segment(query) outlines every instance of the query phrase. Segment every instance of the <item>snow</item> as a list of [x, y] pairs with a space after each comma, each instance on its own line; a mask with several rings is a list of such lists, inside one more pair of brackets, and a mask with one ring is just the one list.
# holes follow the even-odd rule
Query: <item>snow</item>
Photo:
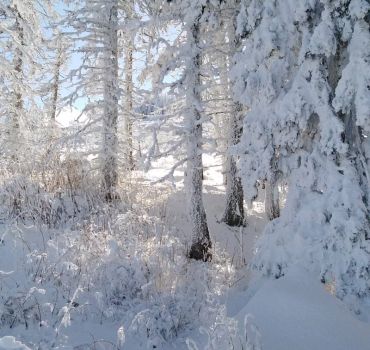
[[[365, 350], [370, 349], [370, 324], [359, 320], [349, 307], [334, 296], [328, 286], [319, 282], [316, 275], [304, 267], [289, 269], [287, 274], [279, 279], [266, 279], [255, 273], [242, 273], [241, 278], [225, 297], [228, 316], [238, 321], [240, 334], [244, 334], [246, 316], [250, 316], [261, 335], [262, 349], [267, 350], [307, 349], [344, 350], [352, 349]], [[233, 229], [217, 221], [224, 205], [223, 198], [224, 189], [220, 163], [222, 159], [213, 155], [204, 155], [204, 163], [207, 168], [205, 175], [205, 186], [204, 201], [212, 239], [232, 257], [244, 256], [244, 259], [234, 261], [235, 266], [244, 267], [252, 262], [254, 257], [257, 241], [266, 224], [263, 201], [255, 201], [252, 207], [247, 210], [248, 227]], [[169, 197], [167, 208], [167, 219], [169, 225], [176, 225], [186, 235], [190, 235], [186, 222], [186, 217], [182, 211], [182, 205], [184, 198], [182, 191], [182, 186], [179, 182], [177, 191]], [[151, 171], [150, 176], [157, 174], [163, 175], [166, 169], [165, 164], [169, 168], [169, 163], [163, 163], [157, 162]], [[189, 336], [201, 350], [200, 344], [205, 344], [201, 337], [195, 333]]]
[[314, 349], [337, 350], [346, 350], [350, 349], [365, 350], [370, 349], [370, 324], [360, 321], [348, 310], [347, 306], [332, 295], [317, 280], [313, 274], [302, 268], [292, 268], [287, 275], [279, 279], [265, 281], [255, 294], [236, 316], [241, 325], [246, 314], [253, 314], [255, 324], [261, 333], [263, 350], [284, 350], [291, 349], [310, 350]]
[[[257, 195], [262, 182], [287, 184], [288, 192], [285, 205], [278, 218], [267, 224], [262, 238], [258, 243], [255, 267], [264, 273], [276, 277], [283, 275], [285, 269], [303, 261], [318, 272], [317, 278], [336, 282], [337, 297], [343, 298], [347, 295], [365, 296], [369, 291], [369, 274], [370, 244], [367, 237], [369, 229], [368, 206], [370, 193], [369, 182], [369, 163], [364, 148], [369, 126], [369, 25], [363, 18], [369, 7], [368, 1], [352, 1], [345, 12], [343, 1], [300, 1], [297, 8], [295, 2], [266, 0], [262, 1], [251, 1], [246, 8], [247, 13], [238, 17], [239, 33], [247, 26], [250, 34], [246, 36], [242, 49], [235, 54], [235, 63], [231, 71], [235, 98], [248, 109], [245, 115], [241, 142], [237, 146], [237, 152], [240, 157], [239, 166], [246, 200], [251, 200]], [[343, 20], [350, 22], [352, 34], [348, 36], [348, 24], [344, 25]], [[345, 44], [338, 42], [338, 35], [348, 40]]]
[[[262, 201], [257, 200], [248, 208], [248, 225], [243, 228], [231, 228], [218, 221], [224, 205], [224, 187], [222, 181], [220, 157], [213, 155], [203, 157], [208, 170], [205, 172], [204, 202], [217, 259], [230, 259], [231, 264], [223, 260], [222, 264], [211, 265], [201, 272], [198, 265], [183, 265], [189, 272], [186, 274], [180, 265], [168, 265], [167, 254], [170, 258], [178, 246], [175, 238], [186, 243], [191, 233], [184, 212], [185, 193], [182, 185], [181, 171], [179, 170], [177, 187], [169, 190], [166, 184], [157, 183], [152, 186], [151, 181], [164, 173], [172, 164], [155, 162], [149, 177], [142, 179], [142, 186], [157, 192], [160, 189], [163, 197], [157, 198], [159, 204], [152, 209], [164, 220], [166, 227], [174, 227], [170, 245], [157, 244], [156, 240], [146, 241], [147, 248], [138, 246], [140, 240], [133, 245], [124, 237], [134, 237], [139, 222], [129, 222], [129, 218], [136, 220], [134, 212], [121, 215], [119, 233], [133, 256], [129, 260], [121, 254], [126, 248], [113, 236], [107, 239], [106, 253], [101, 257], [102, 263], [94, 257], [92, 269], [86, 266], [86, 271], [91, 276], [95, 274], [95, 288], [90, 295], [87, 291], [75, 289], [74, 278], [78, 278], [77, 264], [81, 264], [81, 260], [74, 260], [75, 253], [70, 250], [79, 245], [84, 250], [76, 240], [79, 237], [69, 232], [47, 241], [44, 258], [36, 257], [43, 251], [43, 238], [37, 230], [18, 225], [18, 230], [13, 231], [1, 226], [4, 233], [0, 236], [5, 243], [0, 246], [0, 287], [14, 294], [17, 289], [15, 281], [21, 281], [28, 305], [32, 305], [33, 297], [42, 304], [44, 326], [26, 328], [22, 324], [11, 329], [3, 328], [0, 331], [3, 349], [33, 349], [43, 341], [46, 350], [54, 341], [57, 345], [56, 349], [73, 349], [94, 344], [99, 349], [116, 349], [117, 344], [121, 349], [141, 350], [155, 345], [158, 350], [180, 349], [231, 349], [231, 345], [224, 341], [233, 335], [234, 349], [241, 349], [247, 332], [249, 340], [244, 342], [244, 348], [249, 341], [256, 344], [260, 341], [264, 350], [304, 349], [347, 350], [347, 349], [366, 350], [370, 347], [370, 324], [360, 321], [343, 303], [337, 299], [318, 281], [315, 275], [303, 268], [289, 270], [287, 275], [277, 280], [269, 280], [248, 269], [255, 254], [256, 243], [267, 222]], [[56, 306], [53, 304], [56, 296], [48, 284], [36, 287], [27, 277], [28, 270], [32, 272], [34, 262], [47, 258], [67, 276], [61, 277], [66, 288], [70, 284], [71, 300], [87, 306], [90, 303], [101, 310], [104, 320], [101, 324], [94, 308], [78, 311], [70, 303], [60, 304], [56, 320], [49, 313]], [[205, 310], [202, 329], [196, 319], [200, 315], [192, 314], [192, 306], [184, 307], [187, 304], [193, 305], [195, 299], [191, 295], [194, 291], [202, 301], [199, 287], [187, 290], [208, 269], [208, 282], [214, 281], [215, 292], [207, 291], [209, 297], [215, 300]], [[171, 331], [171, 317], [191, 317], [196, 327], [185, 327], [176, 337], [165, 341], [156, 337], [158, 333], [154, 332], [153, 337], [146, 339], [146, 326]], [[106, 306], [104, 294], [115, 288], [128, 288], [122, 290], [134, 294], [127, 300], [129, 308], [123, 313]], [[170, 278], [179, 280], [178, 291], [166, 300], [166, 283], [169, 283], [164, 273], [166, 271]], [[212, 304], [218, 315], [218, 328], [206, 328], [207, 313]], [[148, 282], [140, 271], [143, 257], [153, 278]], [[136, 288], [149, 296], [149, 299], [134, 298]], [[167, 307], [175, 297], [178, 303], [175, 314]], [[158, 282], [164, 278], [167, 282], [159, 289]], [[143, 188], [147, 201], [152, 195]], [[33, 251], [32, 255], [24, 252], [25, 241], [29, 246], [25, 252]], [[54, 324], [57, 330], [57, 336], [50, 326]], [[213, 320], [213, 314], [208, 314], [209, 320]], [[26, 257], [26, 265], [22, 261]]]
[[[0, 162], [0, 350], [137, 350], [148, 349], [173, 350], [370, 350], [370, 242], [369, 238], [370, 168], [370, 45], [369, 0], [246, 0], [214, 1], [202, 0], [130, 2], [65, 0], [60, 6], [69, 8], [59, 20], [48, 12], [55, 6], [48, 0], [9, 0], [0, 5], [0, 62], [0, 115], [4, 156]], [[238, 172], [244, 187], [246, 226], [230, 227], [221, 221], [233, 182], [224, 180]], [[65, 48], [66, 62], [70, 52], [81, 60], [79, 67], [56, 64], [53, 49], [47, 42], [49, 24], [70, 41]], [[57, 107], [84, 101], [84, 110], [64, 106], [51, 123], [49, 116], [49, 85], [52, 81], [62, 87], [64, 98], [55, 90], [52, 99]], [[211, 251], [212, 260], [192, 259], [191, 246]], [[135, 170], [127, 164], [131, 149], [135, 160]], [[58, 79], [51, 79], [54, 68], [63, 68]], [[130, 129], [127, 117], [132, 121], [132, 146]]]
[[0, 338], [0, 349], [5, 350], [30, 350], [29, 348], [20, 342], [15, 339], [14, 337], [10, 336], [7, 336]]
[[61, 127], [66, 128], [73, 125], [77, 123], [81, 124], [86, 123], [87, 119], [87, 117], [83, 115], [81, 115], [81, 111], [74, 107], [65, 107], [56, 115], [56, 120]]

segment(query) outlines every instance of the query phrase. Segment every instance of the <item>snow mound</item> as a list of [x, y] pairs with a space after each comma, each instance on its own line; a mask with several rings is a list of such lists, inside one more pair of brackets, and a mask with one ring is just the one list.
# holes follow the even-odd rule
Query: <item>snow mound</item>
[[319, 282], [311, 275], [303, 269], [297, 268], [278, 280], [268, 280], [256, 293], [239, 313], [237, 317], [241, 325], [246, 314], [252, 314], [256, 325], [261, 333], [262, 341], [262, 349], [267, 350], [284, 350], [291, 349], [310, 350], [314, 349], [321, 350], [347, 350], [351, 349], [370, 350], [370, 325], [359, 321], [346, 307], [342, 302], [325, 290], [324, 285]]
[[26, 346], [22, 343], [18, 341], [12, 336], [6, 336], [1, 338], [0, 339], [0, 350], [32, 350]]

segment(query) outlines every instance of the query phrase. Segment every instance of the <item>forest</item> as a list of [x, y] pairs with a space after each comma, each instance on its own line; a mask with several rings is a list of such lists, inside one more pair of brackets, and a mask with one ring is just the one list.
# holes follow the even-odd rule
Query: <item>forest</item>
[[0, 0], [0, 350], [148, 350], [370, 350], [370, 0]]

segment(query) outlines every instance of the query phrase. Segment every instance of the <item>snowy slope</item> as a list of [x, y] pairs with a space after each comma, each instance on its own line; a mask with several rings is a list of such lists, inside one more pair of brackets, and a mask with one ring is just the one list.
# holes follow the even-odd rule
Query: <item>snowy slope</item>
[[357, 320], [346, 308], [344, 304], [327, 292], [317, 280], [303, 269], [295, 269], [295, 271], [290, 271], [287, 276], [277, 280], [269, 280], [264, 283], [241, 311], [236, 316], [242, 326], [245, 315], [250, 314], [254, 316], [256, 326], [258, 327], [262, 338], [263, 350], [370, 350], [370, 325]]
[[30, 350], [29, 348], [20, 342], [15, 339], [14, 337], [10, 336], [7, 336], [0, 338], [0, 350], [11, 350], [9, 349], [16, 350]]

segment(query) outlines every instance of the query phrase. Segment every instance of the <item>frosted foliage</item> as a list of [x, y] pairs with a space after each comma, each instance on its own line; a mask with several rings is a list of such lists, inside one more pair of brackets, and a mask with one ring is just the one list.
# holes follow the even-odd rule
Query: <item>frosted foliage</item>
[[370, 5], [368, 1], [364, 0], [352, 0], [350, 3], [349, 8], [351, 16], [358, 19], [364, 19], [365, 16], [368, 15], [368, 14], [370, 10]]
[[352, 38], [349, 44], [349, 62], [343, 72], [342, 77], [336, 89], [336, 96], [333, 102], [333, 106], [337, 111], [341, 111], [345, 113], [350, 113], [353, 106], [356, 110], [356, 123], [364, 129], [368, 134], [370, 131], [370, 49], [370, 39], [369, 26], [364, 20], [360, 20], [355, 24]]
[[[207, 94], [207, 85], [205, 81], [204, 62], [208, 59], [207, 55], [214, 44], [211, 34], [220, 24], [217, 11], [221, 4], [217, 1], [200, 1], [189, 0], [185, 1], [160, 2], [166, 12], [177, 21], [182, 30], [177, 32], [175, 38], [169, 41], [161, 37], [157, 41], [166, 46], [158, 50], [158, 56], [153, 76], [156, 83], [155, 91], [159, 96], [164, 89], [177, 98], [170, 102], [172, 106], [166, 108], [166, 112], [156, 118], [153, 135], [157, 148], [153, 146], [153, 152], [149, 152], [149, 158], [159, 158], [172, 153], [178, 160], [163, 179], [168, 179], [174, 181], [174, 172], [177, 168], [186, 163], [185, 182], [187, 197], [187, 204], [192, 235], [192, 245], [188, 256], [197, 259], [208, 259], [205, 251], [211, 246], [207, 223], [206, 213], [203, 205], [202, 184], [202, 154], [206, 148], [205, 135], [207, 130], [203, 130], [203, 126], [209, 119], [205, 112], [204, 98]], [[176, 135], [163, 146], [164, 150], [159, 151], [158, 136], [160, 127], [165, 128], [173, 128]], [[174, 74], [173, 81], [168, 82], [167, 75]]]
[[[83, 109], [83, 113], [88, 116], [89, 120], [87, 131], [93, 135], [99, 135], [97, 142], [92, 142], [89, 150], [90, 154], [99, 153], [99, 165], [102, 170], [101, 186], [106, 192], [105, 196], [108, 201], [115, 197], [115, 191], [118, 179], [118, 121], [120, 92], [118, 78], [119, 73], [118, 62], [118, 29], [121, 24], [119, 20], [119, 0], [110, 0], [108, 1], [71, 1], [73, 10], [69, 12], [64, 24], [73, 29], [70, 40], [77, 46], [82, 59], [77, 68], [70, 71], [69, 78], [72, 83], [70, 87], [71, 92], [64, 98], [71, 105], [84, 96], [89, 96]], [[82, 31], [87, 34], [81, 37]]]
[[[43, 7], [48, 10], [49, 0], [42, 0], [38, 2], [27, 0], [5, 0], [0, 2], [0, 126], [1, 130], [0, 143], [4, 157], [19, 156], [20, 151], [25, 146], [19, 142], [20, 127], [23, 127], [22, 133], [26, 135], [26, 131], [33, 122], [30, 116], [41, 112], [37, 101], [40, 97], [41, 92], [36, 87], [43, 75], [41, 62], [45, 59], [42, 54], [43, 37], [42, 24], [46, 24], [52, 17], [52, 12], [49, 13], [50, 17], [46, 18], [44, 12], [40, 11], [38, 7]], [[35, 140], [32, 134], [27, 136], [29, 142]], [[42, 122], [39, 114], [37, 121]]]
[[[367, 10], [366, 2], [354, 1], [348, 6], [339, 1], [276, 1], [252, 1], [249, 6], [245, 6], [245, 14], [239, 16], [239, 31], [247, 30], [242, 52], [237, 54], [231, 74], [236, 98], [250, 109], [245, 118], [242, 142], [237, 146], [241, 157], [240, 163], [245, 195], [250, 201], [257, 195], [258, 183], [277, 174], [288, 183], [289, 190], [286, 205], [280, 217], [268, 225], [258, 247], [255, 266], [266, 273], [281, 277], [289, 266], [299, 261], [308, 262], [320, 270], [323, 279], [336, 281], [338, 295], [354, 294], [361, 295], [368, 293], [369, 283], [368, 265], [370, 245], [367, 239], [369, 228], [364, 180], [360, 180], [357, 166], [348, 159], [348, 144], [341, 139], [346, 128], [339, 110], [345, 115], [354, 111], [357, 125], [369, 132], [369, 52], [370, 48], [368, 23], [363, 19]], [[340, 57], [345, 64], [345, 52], [350, 54], [347, 65], [332, 64], [336, 69], [343, 69], [343, 73], [332, 71], [330, 64]], [[271, 159], [278, 156], [278, 170], [271, 168]], [[348, 50], [338, 40], [348, 37]], [[350, 25], [352, 34], [348, 35]]]
[[323, 22], [318, 25], [313, 34], [310, 43], [310, 52], [313, 54], [323, 54], [328, 57], [335, 54], [337, 45], [336, 39], [333, 30], [333, 24], [329, 17]]

